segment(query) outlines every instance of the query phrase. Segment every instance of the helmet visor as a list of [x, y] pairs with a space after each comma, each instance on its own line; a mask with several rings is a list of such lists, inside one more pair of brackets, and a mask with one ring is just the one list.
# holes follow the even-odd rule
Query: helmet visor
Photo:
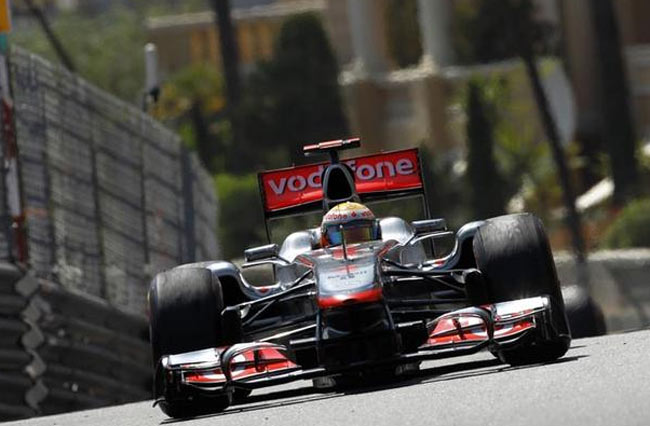
[[346, 244], [352, 244], [369, 241], [377, 239], [375, 222], [367, 221], [363, 222], [355, 222], [346, 224], [342, 226], [339, 224], [331, 225], [326, 228], [327, 232], [327, 239], [330, 245], [341, 245], [344, 237]]

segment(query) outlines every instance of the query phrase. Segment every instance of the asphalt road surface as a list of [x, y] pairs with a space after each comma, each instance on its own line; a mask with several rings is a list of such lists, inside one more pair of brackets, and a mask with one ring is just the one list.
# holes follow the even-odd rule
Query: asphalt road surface
[[288, 426], [353, 425], [393, 426], [412, 425], [604, 425], [608, 426], [631, 425], [650, 426], [650, 330], [640, 331], [574, 341], [571, 349], [563, 359], [551, 364], [514, 368], [503, 365], [486, 353], [473, 356], [424, 363], [419, 374], [397, 383], [368, 387], [344, 393], [317, 393], [311, 387], [311, 382], [302, 381], [289, 385], [254, 392], [245, 404], [231, 406], [225, 413], [180, 421], [168, 420], [158, 408], [152, 408], [149, 402], [34, 419], [5, 425], [93, 425], [98, 426], [174, 424], [192, 426], [215, 425], [277, 425]]

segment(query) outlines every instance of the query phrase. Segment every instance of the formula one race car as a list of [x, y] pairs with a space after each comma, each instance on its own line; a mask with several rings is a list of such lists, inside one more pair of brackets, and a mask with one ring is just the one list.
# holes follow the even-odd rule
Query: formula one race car
[[273, 244], [246, 250], [244, 268], [273, 265], [276, 284], [266, 286], [249, 284], [237, 266], [224, 260], [183, 265], [155, 276], [149, 295], [156, 403], [171, 417], [186, 417], [225, 410], [234, 399], [244, 399], [253, 389], [309, 378], [319, 387], [332, 387], [370, 375], [395, 376], [418, 368], [420, 361], [470, 354], [485, 349], [510, 365], [551, 362], [567, 352], [571, 338], [551, 250], [541, 222], [530, 214], [509, 215], [466, 224], [455, 234], [455, 247], [445, 256], [436, 258], [433, 241], [442, 237], [454, 238], [442, 218], [409, 222], [397, 217], [376, 218], [361, 202], [419, 197], [426, 199], [417, 148], [339, 161], [339, 150], [360, 146], [358, 139], [319, 143], [304, 148], [306, 155], [329, 155], [330, 162], [261, 173], [259, 177], [268, 232], [270, 219], [322, 209], [324, 215], [322, 227], [294, 232], [285, 238], [281, 246]]

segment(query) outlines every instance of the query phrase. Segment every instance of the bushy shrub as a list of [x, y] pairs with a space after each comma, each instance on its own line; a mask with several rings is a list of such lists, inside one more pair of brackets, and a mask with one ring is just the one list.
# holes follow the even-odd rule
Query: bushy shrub
[[506, 183], [500, 174], [495, 158], [494, 151], [495, 142], [494, 137], [495, 119], [491, 119], [489, 111], [490, 106], [485, 99], [480, 81], [471, 81], [468, 86], [466, 103], [467, 119], [466, 129], [468, 150], [467, 159], [467, 181], [470, 205], [473, 216], [477, 218], [486, 218], [504, 214], [507, 201], [507, 195], [503, 189]]
[[643, 198], [629, 203], [622, 211], [606, 232], [601, 245], [606, 248], [650, 247], [650, 198]]
[[215, 179], [219, 201], [218, 233], [220, 243], [224, 253], [224, 258], [228, 259], [238, 257], [243, 257], [243, 251], [249, 247], [265, 243], [265, 234], [263, 216], [256, 175], [252, 174], [241, 176], [236, 176], [228, 174], [218, 174]]
[[290, 161], [297, 164], [305, 162], [301, 146], [310, 143], [340, 138], [348, 136], [348, 129], [343, 110], [338, 81], [339, 69], [327, 35], [318, 16], [308, 13], [291, 16], [283, 23], [275, 43], [274, 54], [270, 61], [259, 64], [248, 80], [245, 94], [238, 111], [238, 140], [227, 170], [235, 172], [246, 172], [257, 166], [261, 168], [285, 167]]

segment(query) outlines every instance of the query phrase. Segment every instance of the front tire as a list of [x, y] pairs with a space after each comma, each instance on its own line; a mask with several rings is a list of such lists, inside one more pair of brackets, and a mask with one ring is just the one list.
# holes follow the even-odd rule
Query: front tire
[[522, 346], [496, 351], [495, 355], [505, 363], [519, 365], [552, 361], [564, 355], [568, 350], [571, 338], [565, 311], [564, 303], [549, 243], [542, 224], [538, 218], [530, 214], [519, 214], [499, 217], [487, 220], [479, 229], [474, 239], [473, 246], [477, 266], [485, 278], [488, 302], [495, 303], [546, 295], [550, 297], [551, 302], [552, 322], [555, 327], [555, 333], [549, 340], [533, 339]]
[[160, 403], [161, 408], [169, 417], [182, 418], [226, 410], [232, 399], [231, 391], [211, 397], [189, 397], [185, 399], [177, 395], [171, 396], [166, 394], [162, 377], [157, 377], [163, 373], [159, 365], [161, 356], [188, 352], [223, 345], [223, 328], [221, 314], [223, 307], [223, 298], [220, 282], [209, 270], [200, 268], [175, 269], [158, 274], [152, 283], [149, 295], [150, 319], [150, 333], [156, 385], [156, 393], [164, 396], [165, 400]]

